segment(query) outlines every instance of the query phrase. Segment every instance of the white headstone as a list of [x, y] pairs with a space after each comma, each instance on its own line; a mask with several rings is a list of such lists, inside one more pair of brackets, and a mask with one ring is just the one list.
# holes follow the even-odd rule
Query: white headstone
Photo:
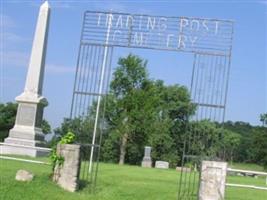
[[42, 88], [43, 84], [46, 50], [48, 34], [49, 20], [50, 12], [50, 8], [48, 3], [46, 0], [40, 7], [38, 19], [35, 33], [33, 43], [29, 66], [27, 76], [25, 87], [23, 93], [15, 99], [18, 103], [18, 108], [15, 125], [9, 132], [9, 137], [5, 139], [5, 142], [1, 144], [0, 149], [1, 154], [14, 154], [34, 156], [42, 155], [46, 155], [49, 151], [49, 149], [42, 148], [38, 148], [44, 146], [44, 135], [41, 129], [41, 124], [43, 116], [43, 108], [48, 104], [46, 99], [42, 95]]
[[156, 161], [155, 166], [155, 168], [164, 169], [169, 169], [169, 162], [163, 161]]

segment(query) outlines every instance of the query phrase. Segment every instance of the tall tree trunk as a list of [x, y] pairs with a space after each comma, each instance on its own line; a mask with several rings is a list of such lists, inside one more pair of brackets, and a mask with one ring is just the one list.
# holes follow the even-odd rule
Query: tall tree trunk
[[120, 155], [119, 164], [122, 165], [124, 164], [125, 160], [126, 150], [128, 139], [128, 135], [126, 132], [122, 137], [121, 141], [120, 150]]

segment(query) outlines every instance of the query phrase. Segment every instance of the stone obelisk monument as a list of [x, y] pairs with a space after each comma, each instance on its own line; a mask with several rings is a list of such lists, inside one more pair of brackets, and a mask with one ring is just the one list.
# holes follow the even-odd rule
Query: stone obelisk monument
[[14, 127], [10, 130], [9, 135], [1, 145], [0, 148], [1, 154], [12, 154], [27, 155], [35, 157], [37, 156], [46, 155], [50, 150], [46, 148], [42, 148], [44, 145], [44, 135], [41, 129], [41, 124], [43, 116], [43, 111], [44, 107], [48, 105], [47, 101], [42, 95], [42, 89], [44, 76], [44, 72], [46, 52], [48, 33], [50, 10], [48, 2], [46, 1], [41, 5], [38, 18], [32, 49], [30, 60], [24, 92], [19, 96], [15, 98], [18, 103], [18, 108]]

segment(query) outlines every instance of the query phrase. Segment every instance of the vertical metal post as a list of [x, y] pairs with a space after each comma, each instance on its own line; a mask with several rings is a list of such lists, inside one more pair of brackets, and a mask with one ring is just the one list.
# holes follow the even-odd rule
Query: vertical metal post
[[92, 169], [92, 165], [93, 159], [94, 149], [96, 134], [97, 129], [99, 112], [101, 100], [102, 90], [103, 90], [103, 86], [105, 71], [106, 64], [107, 60], [108, 46], [109, 39], [111, 26], [111, 21], [112, 19], [110, 14], [109, 19], [108, 26], [107, 30], [106, 39], [104, 50], [103, 63], [102, 62], [101, 73], [100, 83], [97, 102], [96, 114], [94, 126], [92, 142], [90, 157], [89, 166], [89, 173], [91, 173]]

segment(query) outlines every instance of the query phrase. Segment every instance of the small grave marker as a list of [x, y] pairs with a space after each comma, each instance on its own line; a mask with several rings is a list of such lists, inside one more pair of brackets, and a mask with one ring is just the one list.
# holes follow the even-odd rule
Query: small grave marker
[[169, 162], [163, 161], [156, 161], [155, 166], [155, 168], [164, 169], [169, 169]]

